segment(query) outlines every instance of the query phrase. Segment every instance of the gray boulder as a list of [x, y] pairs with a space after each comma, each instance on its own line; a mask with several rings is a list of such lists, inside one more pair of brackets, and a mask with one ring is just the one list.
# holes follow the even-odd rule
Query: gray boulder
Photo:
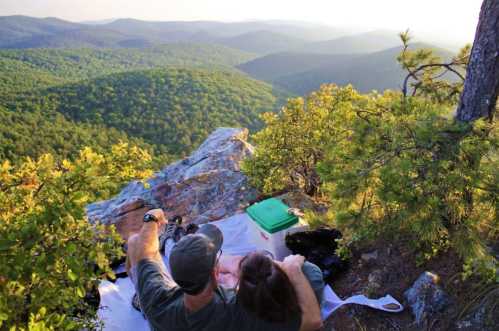
[[439, 276], [427, 271], [424, 272], [404, 294], [406, 299], [412, 310], [416, 324], [421, 325], [425, 323], [430, 318], [435, 314], [443, 312], [450, 305], [450, 298], [441, 288], [438, 284], [439, 280]]
[[247, 141], [248, 133], [247, 129], [225, 128], [219, 128], [208, 137], [203, 143], [190, 157], [176, 162], [168, 166], [148, 180], [148, 188], [140, 182], [132, 182], [123, 189], [115, 198], [105, 201], [94, 203], [87, 207], [87, 215], [91, 223], [98, 221], [107, 225], [114, 224], [121, 235], [126, 239], [130, 234], [138, 231], [142, 225], [142, 217], [152, 206], [162, 208], [171, 215], [179, 215], [183, 217], [185, 222], [204, 223], [224, 218], [244, 209], [251, 202], [256, 199], [257, 192], [248, 185], [246, 176], [240, 171], [240, 164], [243, 159], [253, 154], [253, 148]]

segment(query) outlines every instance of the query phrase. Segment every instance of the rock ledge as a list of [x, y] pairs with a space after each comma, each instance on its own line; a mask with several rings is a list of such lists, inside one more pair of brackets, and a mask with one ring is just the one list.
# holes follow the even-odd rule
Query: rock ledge
[[193, 222], [199, 224], [217, 220], [231, 215], [241, 210], [256, 199], [257, 192], [248, 186], [246, 176], [240, 172], [240, 162], [253, 154], [253, 148], [247, 141], [248, 133], [247, 129], [225, 128], [219, 128], [211, 134], [195, 152], [189, 157], [171, 164], [147, 180], [148, 189], [140, 182], [135, 181], [128, 184], [115, 198], [105, 201], [94, 203], [87, 207], [87, 216], [91, 222], [99, 221], [107, 225], [114, 224], [124, 239], [141, 228], [143, 214], [153, 206], [162, 208], [168, 212], [182, 216], [186, 222]]

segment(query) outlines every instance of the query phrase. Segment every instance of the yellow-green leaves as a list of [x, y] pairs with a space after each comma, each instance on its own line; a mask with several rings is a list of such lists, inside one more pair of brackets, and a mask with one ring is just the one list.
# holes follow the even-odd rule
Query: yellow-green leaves
[[366, 106], [372, 102], [371, 96], [362, 96], [350, 86], [340, 88], [334, 85], [323, 85], [320, 90], [313, 93], [306, 99], [300, 98], [290, 99], [285, 107], [278, 114], [266, 113], [261, 117], [267, 126], [253, 137], [257, 145], [255, 157], [245, 162], [242, 169], [249, 175], [253, 185], [259, 187], [263, 192], [268, 194], [285, 189], [302, 189], [308, 194], [312, 195], [317, 194], [321, 183], [316, 167], [318, 163], [322, 159], [327, 145], [344, 141], [350, 133], [338, 124], [349, 121], [360, 110], [364, 110]]
[[[491, 279], [498, 262], [485, 249], [486, 240], [499, 238], [499, 220], [497, 211], [499, 207], [499, 124], [478, 120], [472, 127], [454, 122], [451, 113], [452, 105], [441, 103], [430, 95], [402, 98], [401, 93], [392, 91], [362, 95], [349, 86], [341, 88], [333, 85], [326, 85], [306, 98], [291, 99], [279, 114], [264, 114], [265, 127], [253, 137], [256, 144], [256, 156], [245, 161], [243, 169], [250, 177], [251, 182], [268, 195], [287, 189], [300, 189], [329, 204], [331, 217], [327, 219], [346, 233], [349, 238], [361, 238], [365, 240], [379, 236], [404, 234], [412, 236], [422, 262], [451, 247], [460, 254], [464, 261], [473, 261], [473, 269]], [[431, 51], [419, 50], [402, 53], [406, 65], [413, 69], [423, 60], [430, 64], [433, 60]], [[426, 85], [430, 89], [435, 89], [437, 85]]]
[[0, 163], [0, 307], [1, 324], [7, 328], [38, 330], [71, 330], [83, 328], [93, 323], [95, 308], [89, 305], [84, 299], [88, 292], [94, 290], [100, 278], [112, 273], [108, 263], [122, 255], [119, 237], [113, 229], [106, 229], [101, 225], [90, 225], [85, 216], [85, 207], [88, 203], [101, 199], [105, 199], [116, 193], [124, 184], [133, 179], [141, 180], [150, 175], [149, 166], [151, 158], [143, 149], [121, 143], [110, 148], [108, 153], [100, 154], [89, 148], [83, 149], [74, 161], [66, 160], [59, 161], [50, 154], [46, 154], [35, 160], [28, 158], [19, 166], [12, 166], [7, 162]]

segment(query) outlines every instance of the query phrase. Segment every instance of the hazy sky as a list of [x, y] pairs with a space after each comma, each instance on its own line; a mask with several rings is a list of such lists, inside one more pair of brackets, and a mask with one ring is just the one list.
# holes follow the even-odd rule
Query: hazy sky
[[415, 31], [429, 32], [456, 40], [472, 40], [474, 33], [482, 0], [247, 0], [243, 1], [239, 0], [0, 0], [0, 16], [18, 14], [40, 17], [53, 16], [73, 21], [94, 20], [129, 17], [147, 20], [216, 20], [229, 21], [273, 19], [311, 21], [336, 26], [351, 26], [397, 30], [409, 28]]

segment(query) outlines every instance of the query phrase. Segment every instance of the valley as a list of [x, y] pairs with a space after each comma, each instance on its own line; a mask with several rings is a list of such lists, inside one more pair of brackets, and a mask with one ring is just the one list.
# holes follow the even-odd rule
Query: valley
[[[304, 95], [327, 83], [342, 85], [352, 84], [362, 92], [399, 88], [404, 74], [396, 60], [401, 48], [397, 32], [383, 31], [359, 32], [315, 24], [303, 24], [295, 22], [265, 21], [225, 23], [208, 21], [176, 22], [152, 22], [129, 19], [110, 20], [99, 24], [70, 22], [55, 18], [42, 19], [24, 16], [0, 16], [0, 105], [5, 120], [0, 133], [9, 144], [2, 144], [2, 154], [13, 160], [27, 156], [35, 157], [46, 151], [58, 152], [65, 157], [89, 142], [89, 136], [95, 136], [94, 129], [113, 142], [116, 138], [136, 140], [160, 158], [177, 158], [188, 154], [215, 128], [221, 126], [246, 126], [253, 132], [261, 128], [259, 114], [280, 109], [289, 97]], [[68, 130], [73, 132], [72, 147], [47, 137], [57, 133], [64, 136]], [[36, 139], [24, 134], [22, 139], [11, 138], [26, 130], [25, 123], [41, 123], [35, 128]], [[420, 43], [413, 46], [437, 49], [443, 58], [450, 58], [453, 53], [433, 45]], [[96, 138], [92, 145], [99, 146], [106, 144]], [[10, 131], [15, 126], [16, 134]]]

